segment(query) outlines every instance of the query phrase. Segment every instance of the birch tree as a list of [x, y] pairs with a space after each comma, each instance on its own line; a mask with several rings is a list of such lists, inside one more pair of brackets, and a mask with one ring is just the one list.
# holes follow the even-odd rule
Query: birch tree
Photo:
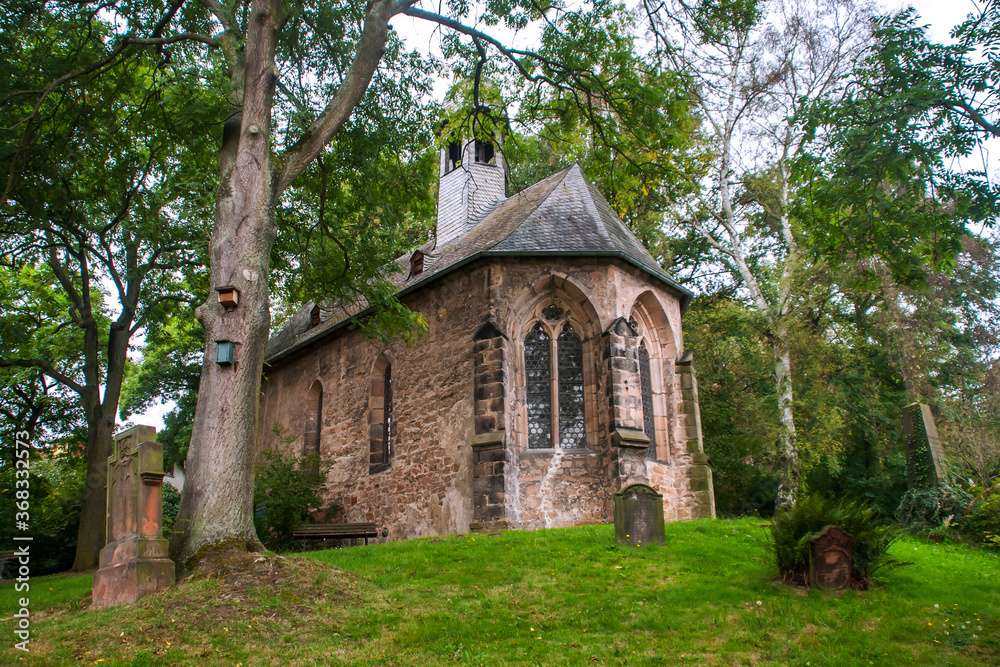
[[797, 445], [791, 365], [790, 332], [802, 294], [804, 264], [810, 261], [802, 246], [802, 229], [792, 212], [797, 193], [791, 166], [806, 136], [797, 121], [810, 103], [840, 93], [843, 78], [870, 41], [868, 7], [852, 0], [706, 0], [696, 3], [661, 3], [645, 0], [644, 6], [659, 52], [691, 77], [693, 102], [704, 120], [702, 130], [714, 153], [709, 176], [698, 192], [673, 212], [674, 224], [693, 230], [707, 243], [742, 294], [765, 321], [772, 354], [778, 413], [779, 507], [792, 502], [799, 487], [799, 449]]

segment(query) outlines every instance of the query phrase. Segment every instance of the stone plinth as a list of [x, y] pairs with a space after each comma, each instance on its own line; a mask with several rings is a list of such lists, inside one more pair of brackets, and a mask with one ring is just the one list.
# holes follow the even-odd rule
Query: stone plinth
[[616, 541], [620, 544], [638, 545], [645, 544], [665, 544], [663, 504], [662, 495], [646, 484], [631, 484], [614, 495], [614, 522]]
[[162, 446], [154, 441], [156, 429], [146, 426], [136, 426], [116, 436], [113, 453], [108, 462], [107, 517], [107, 544], [100, 554], [100, 568], [95, 572], [92, 595], [93, 605], [98, 608], [134, 601], [145, 595], [170, 586], [175, 582], [175, 565], [167, 556], [167, 540], [162, 537], [162, 519], [161, 484], [164, 476]]
[[853, 537], [836, 526], [828, 526], [822, 531], [810, 539], [811, 553], [810, 564], [810, 585], [817, 588], [842, 589], [849, 587], [852, 568], [852, 549]]

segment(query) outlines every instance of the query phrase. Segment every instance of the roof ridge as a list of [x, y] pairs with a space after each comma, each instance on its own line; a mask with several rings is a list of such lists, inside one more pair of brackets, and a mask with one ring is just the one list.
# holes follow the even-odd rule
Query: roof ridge
[[514, 197], [519, 196], [531, 189], [541, 186], [551, 179], [554, 181], [552, 186], [548, 193], [533, 207], [522, 217], [521, 221], [506, 233], [503, 237], [484, 247], [480, 251], [487, 251], [500, 244], [508, 238], [524, 224], [541, 206], [547, 202], [560, 183], [564, 180], [574, 166], [579, 166], [574, 162], [572, 165], [546, 178], [532, 186], [515, 194]]
[[607, 205], [610, 212], [610, 205], [600, 192], [587, 179], [578, 163], [573, 164], [577, 169], [580, 179], [583, 184], [589, 199], [590, 206], [588, 207], [587, 212], [593, 219], [598, 229], [604, 233], [604, 237], [606, 241], [614, 245], [614, 240], [604, 220], [599, 207], [598, 200], [602, 201]]
[[[624, 230], [637, 243], [639, 248], [644, 252], [657, 268], [663, 270], [662, 268], [646, 247], [625, 221], [619, 216], [610, 203], [596, 187], [597, 186], [585, 181], [589, 192], [596, 205], [598, 201], [603, 201], [606, 207], [611, 219], [619, 228]], [[598, 210], [598, 218], [603, 229], [611, 238], [611, 233], [603, 216]]]

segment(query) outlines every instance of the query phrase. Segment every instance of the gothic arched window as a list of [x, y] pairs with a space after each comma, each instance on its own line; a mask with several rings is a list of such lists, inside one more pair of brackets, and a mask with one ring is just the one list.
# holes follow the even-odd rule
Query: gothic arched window
[[370, 438], [370, 473], [379, 472], [389, 467], [392, 453], [392, 396], [391, 365], [385, 357], [380, 356], [373, 369], [370, 398], [369, 422]]
[[585, 446], [583, 357], [581, 339], [568, 323], [557, 338], [558, 363], [559, 443], [562, 448], [579, 448]]
[[566, 323], [554, 341], [539, 322], [529, 332], [524, 340], [528, 433], [528, 445], [529, 449], [566, 448], [582, 448], [586, 446], [586, 433], [584, 403], [583, 347], [581, 339], [570, 324]]
[[643, 431], [649, 439], [649, 444], [647, 450], [647, 458], [656, 460], [656, 443], [653, 402], [650, 357], [645, 344], [641, 344], [638, 351], [640, 371], [640, 379], [643, 420]]
[[540, 323], [529, 332], [525, 339], [524, 348], [525, 359], [529, 449], [552, 448], [552, 396], [551, 387], [552, 383], [550, 338]]

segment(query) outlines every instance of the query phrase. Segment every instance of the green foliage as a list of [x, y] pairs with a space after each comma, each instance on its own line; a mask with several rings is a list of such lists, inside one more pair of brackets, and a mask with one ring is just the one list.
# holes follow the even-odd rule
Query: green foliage
[[900, 451], [881, 461], [867, 461], [863, 443], [852, 443], [839, 459], [825, 458], [808, 472], [805, 478], [805, 487], [811, 491], [829, 497], [853, 498], [864, 502], [874, 510], [883, 522], [894, 522], [901, 499], [907, 489], [905, 457]]
[[786, 582], [804, 584], [808, 582], [810, 555], [810, 539], [829, 525], [835, 525], [853, 536], [852, 553], [852, 582], [862, 588], [870, 587], [878, 570], [900, 564], [888, 557], [888, 549], [899, 537], [899, 529], [883, 523], [876, 512], [861, 501], [825, 497], [819, 494], [809, 494], [798, 498], [792, 507], [782, 509], [775, 515], [771, 530], [773, 552], [779, 571]]
[[295, 547], [296, 543], [292, 537], [293, 530], [301, 524], [309, 520], [311, 510], [315, 510], [321, 502], [319, 495], [325, 484], [325, 470], [315, 456], [299, 458], [276, 450], [267, 450], [256, 469], [253, 501], [255, 529], [259, 538], [270, 549], [277, 551], [286, 551]]
[[173, 485], [164, 483], [161, 488], [163, 538], [169, 538], [172, 533], [173, 525], [180, 507], [181, 493]]
[[[1000, 192], [983, 170], [955, 168], [955, 158], [972, 156], [986, 136], [998, 136], [992, 122], [998, 110], [994, 94], [979, 96], [977, 92], [996, 89], [998, 4], [990, 2], [984, 15], [956, 29], [957, 43], [948, 46], [931, 43], [912, 8], [876, 22], [875, 47], [857, 64], [841, 98], [818, 100], [802, 119], [809, 142], [797, 161], [797, 180], [808, 185], [796, 208], [802, 217], [809, 220], [809, 242], [817, 253], [880, 258], [902, 284], [923, 284], [926, 267], [946, 271], [953, 263], [968, 225], [976, 223], [992, 226], [1000, 210]], [[983, 52], [989, 65], [976, 63]]]
[[[776, 400], [770, 372], [771, 356], [766, 342], [760, 334], [760, 318], [733, 300], [717, 297], [698, 299], [685, 315], [685, 345], [694, 352], [698, 376], [700, 409], [705, 450], [712, 462], [717, 511], [724, 516], [755, 514], [770, 516], [773, 512], [777, 488], [774, 447], [777, 427], [773, 419], [776, 409]], [[740, 419], [733, 419], [734, 414], [742, 415]]]
[[[67, 326], [65, 320], [72, 307], [68, 296], [47, 264], [41, 262], [12, 260], [0, 263], [0, 357], [55, 360], [64, 372], [78, 378], [83, 374], [84, 333], [79, 328]], [[36, 444], [50, 445], [63, 439], [84, 426], [84, 419], [78, 407], [79, 397], [71, 390], [45, 374], [37, 367], [4, 366], [0, 363], [0, 414], [5, 417], [4, 429], [28, 431]], [[105, 310], [104, 295], [97, 288], [89, 294], [98, 326], [105, 327], [109, 324]]]
[[[86, 474], [86, 464], [76, 451], [73, 455], [51, 454], [43, 458], [34, 454], [30, 459], [28, 486], [30, 504], [29, 533], [33, 539], [31, 546], [31, 574], [42, 574], [65, 571], [71, 567], [75, 556], [77, 532]], [[0, 466], [0, 543], [13, 546], [12, 536], [23, 533], [15, 530], [15, 508], [14, 495], [17, 489], [15, 468], [5, 454], [4, 465]]]
[[902, 526], [915, 529], [933, 529], [948, 523], [962, 524], [973, 502], [973, 497], [966, 491], [958, 486], [943, 485], [937, 487], [922, 489], [909, 489], [901, 500], [897, 513], [897, 519]]
[[725, 43], [733, 33], [739, 34], [747, 32], [760, 22], [763, 14], [761, 0], [701, 0], [697, 3], [694, 15], [696, 28], [703, 41]]
[[965, 536], [995, 549], [1000, 549], [1000, 486], [985, 490], [978, 488], [979, 493], [973, 503], [960, 528]]

